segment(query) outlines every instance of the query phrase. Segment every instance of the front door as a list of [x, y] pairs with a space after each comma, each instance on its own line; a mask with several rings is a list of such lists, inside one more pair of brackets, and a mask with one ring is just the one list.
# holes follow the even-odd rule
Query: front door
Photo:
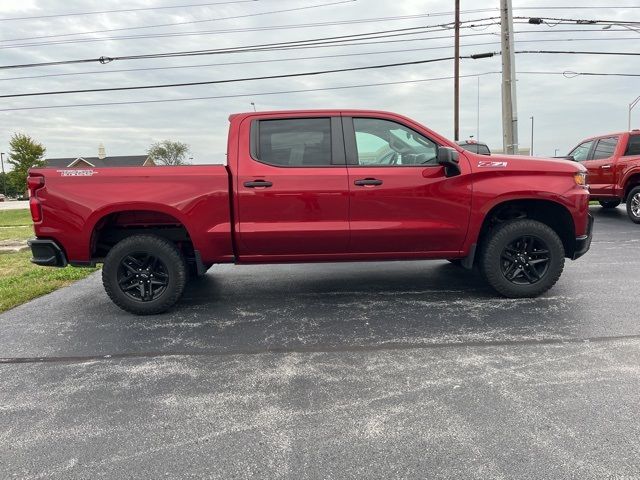
[[618, 136], [596, 139], [588, 159], [582, 164], [588, 169], [588, 178], [590, 193], [595, 196], [601, 195], [605, 196], [614, 194], [615, 176], [615, 152], [618, 142]]
[[321, 117], [253, 120], [251, 127], [252, 149], [241, 148], [238, 161], [237, 190], [238, 197], [237, 218], [240, 260], [253, 261], [267, 260], [272, 256], [323, 255], [347, 252], [349, 233], [348, 210], [348, 191], [342, 134], [339, 118]]
[[389, 256], [423, 252], [457, 253], [461, 248], [465, 239], [470, 215], [472, 190], [468, 178], [469, 166], [464, 157], [459, 160], [463, 175], [447, 178], [444, 169], [436, 161], [438, 144], [415, 130], [397, 122], [379, 118], [357, 118], [343, 117], [349, 179], [351, 234], [350, 251], [356, 253], [383, 253]]

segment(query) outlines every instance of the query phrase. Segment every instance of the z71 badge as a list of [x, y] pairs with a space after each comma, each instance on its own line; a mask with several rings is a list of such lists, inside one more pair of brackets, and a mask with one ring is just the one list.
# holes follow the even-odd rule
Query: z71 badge
[[57, 170], [57, 172], [61, 174], [61, 176], [67, 177], [70, 176], [93, 176], [93, 175], [98, 173], [98, 172], [88, 169], [90, 170], [68, 169], [70, 170]]
[[504, 168], [508, 166], [508, 162], [504, 161], [479, 161], [477, 167], [482, 168]]

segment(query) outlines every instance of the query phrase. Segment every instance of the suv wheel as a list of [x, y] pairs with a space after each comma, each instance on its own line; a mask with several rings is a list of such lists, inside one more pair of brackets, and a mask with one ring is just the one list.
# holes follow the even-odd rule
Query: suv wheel
[[635, 223], [640, 223], [640, 186], [636, 186], [629, 192], [626, 203], [627, 211], [629, 218]]
[[153, 235], [134, 235], [119, 242], [110, 250], [104, 262], [102, 273], [103, 285], [108, 295], [117, 306], [128, 312], [140, 315], [156, 314], [166, 311], [177, 302], [184, 290], [186, 279], [186, 268], [184, 259], [173, 243], [163, 238]]
[[510, 298], [518, 298], [535, 297], [549, 290], [558, 280], [563, 270], [565, 254], [563, 244], [557, 233], [545, 224], [534, 220], [522, 219], [507, 222], [500, 225], [488, 235], [484, 243], [480, 260], [481, 270], [490, 285], [499, 293]]
[[620, 205], [621, 201], [619, 200], [600, 200], [599, 203], [603, 208], [608, 209], [612, 209]]

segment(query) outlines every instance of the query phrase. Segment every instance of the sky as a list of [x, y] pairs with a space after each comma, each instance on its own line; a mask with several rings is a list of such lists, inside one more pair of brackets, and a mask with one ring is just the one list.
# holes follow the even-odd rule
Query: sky
[[[224, 163], [229, 114], [253, 110], [265, 110], [349, 108], [389, 110], [408, 116], [453, 140], [453, 79], [453, 61], [448, 61], [312, 76], [171, 88], [10, 98], [0, 101], [0, 150], [7, 153], [12, 133], [26, 133], [47, 147], [47, 157], [97, 156], [98, 145], [103, 142], [107, 155], [143, 155], [152, 143], [166, 139], [188, 143], [192, 163]], [[356, 34], [453, 22], [453, 0], [247, 0], [234, 2], [222, 0], [0, 0], [0, 66], [81, 59], [222, 48]], [[37, 92], [192, 82], [275, 75], [442, 58], [453, 56], [453, 30], [383, 38], [371, 44], [184, 57], [124, 60], [26, 68], [0, 69], [0, 92], [4, 95]], [[542, 156], [565, 154], [584, 137], [626, 130], [628, 106], [640, 93], [640, 77], [582, 76], [567, 79], [563, 72], [625, 73], [640, 74], [640, 56], [521, 54], [515, 56], [520, 147], [530, 147], [532, 115], [534, 119], [534, 154]], [[502, 149], [500, 56], [487, 59], [461, 59], [460, 138], [477, 137], [494, 149]], [[601, 25], [555, 25], [551, 22], [543, 25], [515, 24], [515, 50], [636, 51], [640, 32], [618, 26], [604, 30]], [[513, 0], [514, 16], [631, 21], [640, 21], [640, 4], [635, 0], [582, 0], [577, 7], [575, 0]], [[461, 29], [461, 55], [500, 51], [499, 25], [484, 19], [499, 16], [499, 0], [461, 0], [462, 19], [485, 25]], [[61, 108], [60, 105], [152, 101], [151, 103]], [[79, 12], [181, 6], [174, 8], [74, 15]], [[634, 111], [632, 127], [640, 128], [640, 107]], [[334, 88], [374, 83], [392, 84], [345, 89]], [[290, 93], [281, 92], [326, 88], [331, 90]], [[5, 111], [44, 106], [57, 108]], [[430, 17], [387, 18], [430, 14]]]

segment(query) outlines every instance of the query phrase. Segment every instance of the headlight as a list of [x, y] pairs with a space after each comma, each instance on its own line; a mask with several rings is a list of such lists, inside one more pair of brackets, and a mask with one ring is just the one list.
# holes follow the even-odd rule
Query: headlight
[[574, 179], [576, 184], [580, 186], [586, 187], [588, 186], [587, 181], [587, 173], [585, 172], [578, 172], [574, 174]]

